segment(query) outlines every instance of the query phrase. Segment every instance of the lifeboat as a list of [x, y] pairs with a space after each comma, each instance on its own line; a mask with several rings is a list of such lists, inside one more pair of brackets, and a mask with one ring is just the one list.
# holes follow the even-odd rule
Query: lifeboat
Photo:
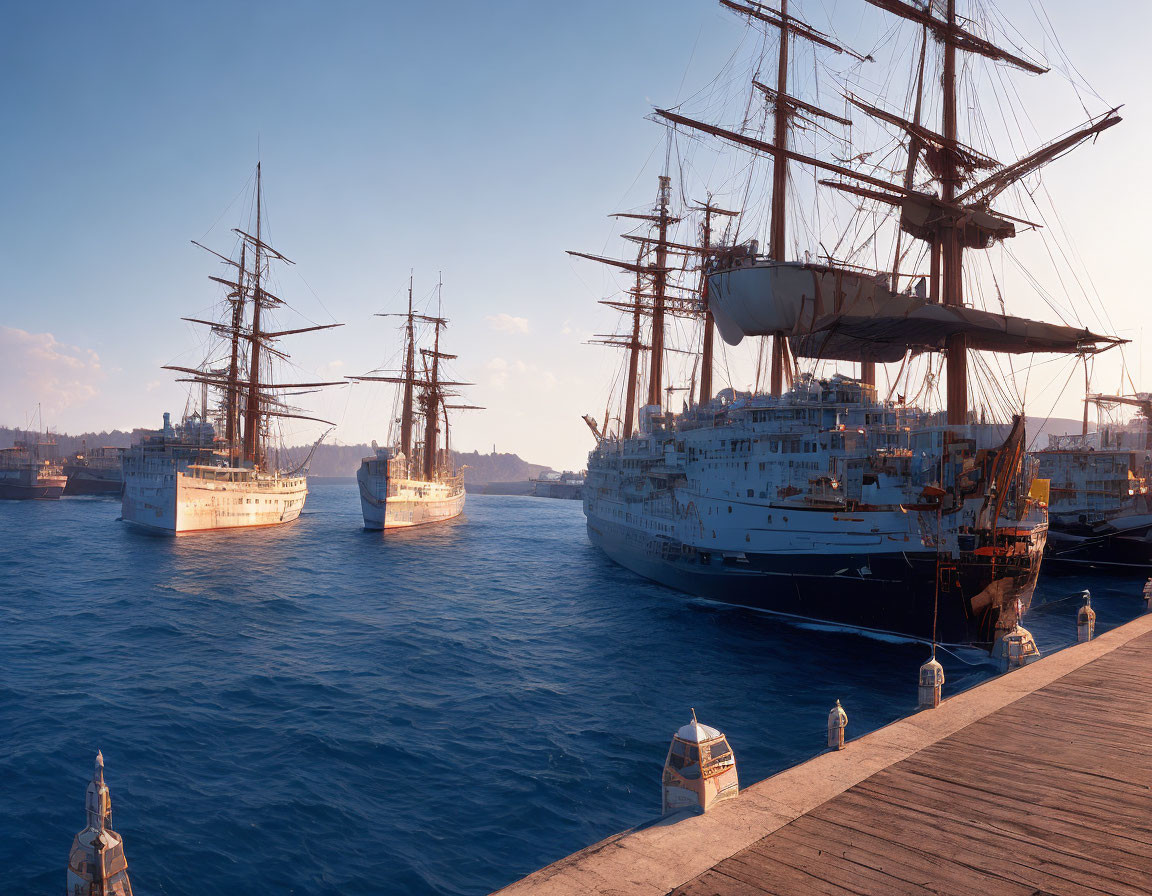
[[736, 796], [739, 788], [736, 764], [733, 753], [723, 732], [699, 723], [693, 709], [692, 721], [679, 729], [672, 738], [662, 777], [663, 785], [662, 812], [666, 814], [684, 809], [704, 813], [717, 803]]

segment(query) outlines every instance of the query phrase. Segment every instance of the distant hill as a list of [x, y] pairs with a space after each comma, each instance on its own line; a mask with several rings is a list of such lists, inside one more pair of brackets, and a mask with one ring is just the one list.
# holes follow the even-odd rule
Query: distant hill
[[[1048, 448], [1049, 435], [1058, 435], [1079, 434], [1082, 430], [1082, 420], [1069, 418], [1053, 417], [1046, 419], [1039, 417], [1029, 416], [1026, 421], [1028, 447], [1031, 451]], [[1094, 423], [1090, 420], [1090, 426], [1094, 428]]]
[[[456, 467], [463, 470], [466, 484], [478, 485], [500, 482], [524, 482], [552, 469], [545, 465], [528, 463], [515, 454], [503, 453], [481, 454], [477, 452], [466, 453], [453, 451]], [[350, 445], [321, 444], [317, 449], [312, 459], [309, 470], [311, 475], [321, 477], [350, 477], [355, 475], [362, 458], [373, 454], [368, 444]], [[85, 448], [106, 447], [128, 447], [152, 429], [137, 428], [130, 432], [118, 430], [74, 435], [52, 433], [49, 437], [57, 443], [59, 455], [66, 456]], [[11, 447], [15, 440], [26, 438], [23, 430], [0, 426], [0, 448]], [[311, 446], [288, 448], [287, 453], [291, 461], [299, 462], [303, 460]]]
[[[463, 470], [465, 483], [479, 485], [497, 482], [526, 481], [552, 469], [547, 466], [529, 463], [523, 460], [517, 454], [499, 453], [481, 454], [477, 452], [466, 453], [453, 451], [454, 465]], [[320, 477], [350, 477], [355, 475], [363, 458], [372, 454], [372, 449], [368, 444], [350, 445], [334, 445], [322, 444], [316, 450], [309, 467], [310, 475]], [[291, 455], [302, 459], [306, 455], [308, 447], [288, 449]]]
[[[74, 436], [66, 434], [49, 433], [48, 439], [56, 441], [60, 455], [65, 456], [86, 448], [109, 447], [128, 447], [139, 438], [145, 429], [136, 429], [130, 432], [118, 430], [79, 434]], [[26, 438], [25, 430], [0, 426], [0, 448], [11, 447], [16, 440], [22, 440]], [[32, 433], [32, 438], [37, 438], [37, 433]]]

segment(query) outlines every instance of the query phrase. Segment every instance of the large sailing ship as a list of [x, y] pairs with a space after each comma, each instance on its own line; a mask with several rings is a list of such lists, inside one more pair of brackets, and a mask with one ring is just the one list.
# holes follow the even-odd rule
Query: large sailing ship
[[[631, 333], [604, 339], [627, 349], [626, 395], [619, 428], [606, 419], [589, 459], [584, 501], [589, 538], [622, 566], [681, 591], [780, 613], [945, 642], [990, 645], [1017, 624], [1031, 599], [1049, 526], [1042, 492], [1026, 473], [1023, 407], [1002, 423], [989, 423], [969, 410], [969, 351], [1088, 353], [1118, 342], [1078, 328], [981, 310], [964, 303], [964, 253], [987, 250], [1029, 223], [991, 207], [995, 196], [1053, 159], [1120, 120], [1113, 110], [1012, 164], [1002, 164], [959, 141], [957, 112], [963, 53], [1037, 73], [1046, 69], [969, 31], [952, 0], [922, 6], [897, 0], [868, 0], [869, 4], [918, 26], [920, 51], [911, 120], [847, 93], [846, 102], [899, 133], [907, 156], [902, 183], [848, 162], [828, 162], [789, 147], [790, 132], [852, 122], [789, 93], [789, 51], [795, 40], [861, 59], [781, 6], [719, 1], [777, 38], [776, 85], [752, 84], [766, 99], [773, 140], [713, 125], [672, 110], [657, 110], [656, 118], [672, 128], [702, 133], [773, 160], [768, 252], [761, 255], [757, 242], [714, 244], [711, 231], [718, 216], [741, 216], [708, 200], [686, 210], [702, 220], [699, 244], [672, 241], [671, 179], [663, 174], [652, 211], [623, 215], [644, 222], [636, 262], [574, 253], [636, 274], [631, 300], [606, 302], [631, 316]], [[791, 162], [837, 176], [819, 183], [870, 204], [895, 223], [894, 263], [889, 270], [870, 269], [831, 258], [790, 260], [786, 243]], [[876, 363], [942, 358], [948, 385], [943, 413], [876, 393]], [[674, 414], [664, 368], [668, 316], [702, 319], [699, 397]], [[753, 335], [770, 344], [769, 389], [744, 392], [712, 389], [714, 331], [731, 345]], [[934, 47], [941, 58], [941, 130], [936, 132], [922, 121], [926, 58]], [[931, 270], [925, 277], [902, 274], [902, 236], [923, 243]], [[675, 283], [677, 257], [701, 259], [695, 288]], [[815, 375], [817, 364], [856, 361], [858, 375]], [[649, 351], [647, 399], [637, 412], [641, 352]], [[801, 358], [815, 369], [799, 371]]]
[[[374, 455], [363, 458], [357, 477], [365, 530], [389, 530], [416, 527], [447, 521], [462, 514], [466, 496], [462, 473], [454, 468], [450, 447], [448, 411], [480, 408], [471, 405], [449, 404], [448, 399], [457, 395], [455, 388], [469, 384], [444, 379], [442, 362], [458, 357], [440, 351], [440, 333], [448, 322], [440, 313], [441, 283], [437, 287], [437, 315], [418, 314], [413, 307], [412, 280], [409, 280], [402, 370], [394, 373], [378, 371], [349, 379], [362, 382], [383, 382], [401, 386], [399, 429], [393, 444], [381, 448], [373, 441]], [[418, 347], [418, 324], [432, 327], [432, 348]], [[423, 438], [415, 439], [417, 417], [423, 420]], [[421, 361], [419, 370], [416, 363], [418, 353]]]
[[[1095, 393], [1086, 395], [1083, 427], [1080, 435], [1051, 435], [1047, 448], [1033, 453], [1039, 475], [1050, 482], [1049, 508], [1050, 530], [1045, 563], [1068, 571], [1091, 570], [1147, 575], [1152, 563], [1152, 495], [1149, 491], [1152, 478], [1152, 394], [1114, 395]], [[1120, 425], [1101, 422], [1094, 433], [1088, 430], [1088, 405], [1099, 408], [1134, 407], [1139, 411], [1135, 419]]]
[[[230, 277], [210, 277], [227, 288], [224, 320], [183, 319], [208, 328], [213, 336], [211, 354], [201, 367], [165, 366], [186, 376], [179, 381], [199, 384], [202, 396], [199, 414], [186, 414], [181, 425], [173, 425], [166, 413], [162, 429], [144, 438], [124, 455], [122, 520], [145, 528], [173, 534], [280, 525], [298, 519], [308, 494], [305, 462], [281, 468], [268, 447], [274, 421], [296, 419], [334, 425], [304, 414], [284, 400], [297, 393], [343, 382], [275, 383], [271, 373], [273, 359], [285, 360], [289, 357], [275, 345], [281, 337], [342, 326], [329, 324], [277, 330], [269, 325], [270, 312], [287, 304], [267, 289], [271, 262], [294, 263], [263, 240], [261, 167], [258, 163], [255, 180], [255, 234], [234, 228], [239, 244], [239, 260], [207, 250], [230, 269]], [[223, 394], [218, 409], [219, 427], [212, 422], [207, 396], [209, 388]]]

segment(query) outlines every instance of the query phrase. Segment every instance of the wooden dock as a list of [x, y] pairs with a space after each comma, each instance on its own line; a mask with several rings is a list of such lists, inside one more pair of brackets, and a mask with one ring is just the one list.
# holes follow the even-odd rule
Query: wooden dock
[[1067, 894], [1146, 896], [1152, 892], [1152, 613], [1119, 628], [944, 701], [939, 709], [923, 711], [756, 784], [704, 816], [674, 817], [613, 837], [544, 869], [500, 891], [503, 896], [530, 894], [726, 896], [837, 894], [995, 894], [999, 896], [1063, 896]]

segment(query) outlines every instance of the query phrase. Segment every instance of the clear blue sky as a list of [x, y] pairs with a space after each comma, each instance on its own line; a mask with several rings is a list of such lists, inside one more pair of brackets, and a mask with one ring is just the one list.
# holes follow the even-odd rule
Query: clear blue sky
[[[23, 425], [42, 401], [46, 423], [64, 432], [155, 424], [163, 410], [181, 411], [186, 394], [160, 364], [195, 362], [201, 336], [178, 318], [207, 314], [220, 297], [206, 275], [219, 272], [190, 239], [230, 252], [229, 230], [245, 214], [235, 200], [262, 159], [273, 243], [298, 264], [279, 276], [281, 293], [312, 320], [348, 323], [349, 327], [296, 339], [289, 348], [306, 371], [339, 377], [369, 369], [394, 355], [398, 335], [375, 312], [400, 309], [409, 269], [415, 269], [417, 297], [427, 296], [442, 270], [449, 350], [460, 354], [455, 373], [477, 384], [466, 397], [490, 410], [461, 417], [454, 440], [459, 448], [515, 450], [528, 459], [561, 467], [580, 467], [591, 441], [579, 414], [600, 414], [616, 358], [581, 342], [608, 321], [594, 303], [607, 287], [603, 274], [569, 262], [564, 249], [603, 250], [612, 231], [607, 212], [642, 204], [652, 195], [663, 131], [643, 118], [653, 104], [670, 104], [717, 72], [741, 39], [745, 26], [708, 0], [535, 3], [46, 3], [9, 5], [0, 39], [0, 94], [7, 122], [0, 152], [1, 424]], [[1058, 0], [1045, 4], [1068, 54], [1105, 98], [1128, 104], [1125, 122], [1050, 187], [1070, 194], [1073, 230], [1101, 291], [1113, 289], [1129, 330], [1143, 327], [1143, 287], [1115, 268], [1141, 259], [1147, 187], [1138, 182], [1150, 132], [1142, 44], [1152, 19], [1146, 2], [1110, 3], [1108, 16], [1083, 14], [1081, 3]], [[383, 438], [392, 401], [383, 391], [356, 387], [313, 405], [339, 421], [341, 442]], [[863, 0], [808, 0], [814, 16], [854, 29]], [[1103, 168], [1124, 186], [1082, 188], [1084, 172]], [[1030, 0], [1002, 0], [1003, 11], [1030, 10]], [[1073, 108], [1058, 119], [1070, 127], [1083, 117]]]

